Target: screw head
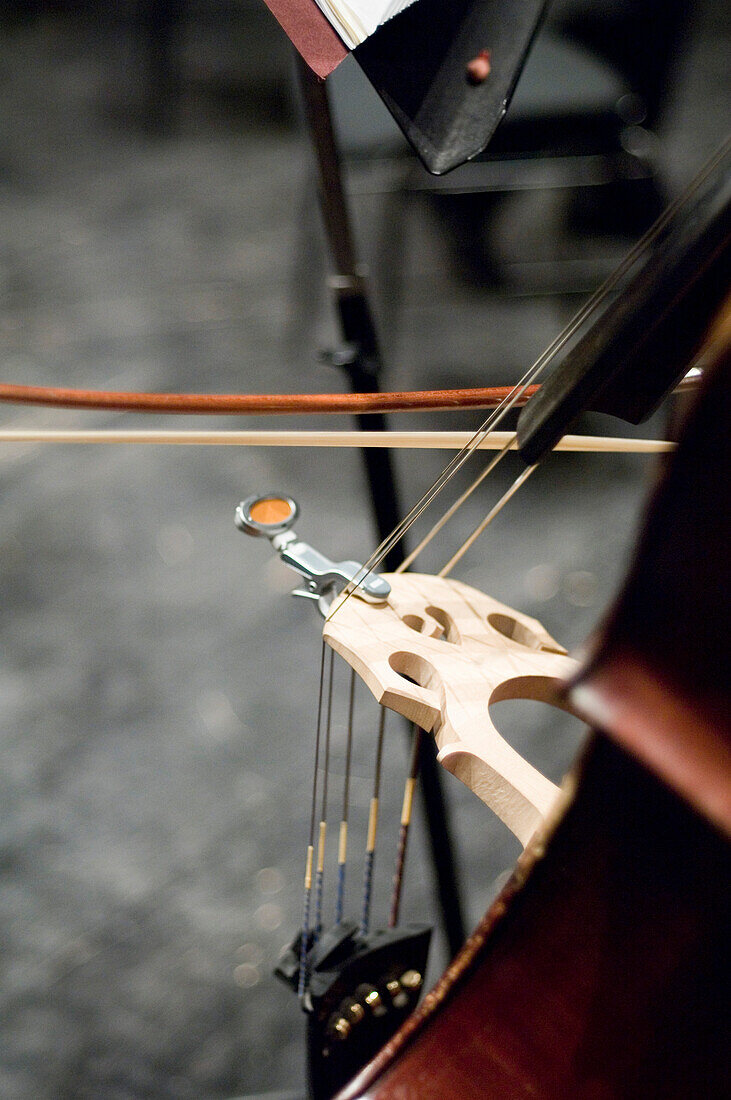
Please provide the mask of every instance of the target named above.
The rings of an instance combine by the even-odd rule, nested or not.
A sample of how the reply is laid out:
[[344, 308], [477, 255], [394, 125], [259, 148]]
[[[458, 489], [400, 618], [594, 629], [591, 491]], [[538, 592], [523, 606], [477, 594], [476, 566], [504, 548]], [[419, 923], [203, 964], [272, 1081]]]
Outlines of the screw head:
[[351, 1031], [351, 1025], [345, 1017], [339, 1017], [331, 1024], [329, 1029], [334, 1038], [344, 1041], [349, 1035]]
[[418, 971], [411, 969], [405, 972], [401, 975], [400, 980], [401, 985], [408, 990], [413, 991], [419, 988], [424, 980], [422, 976]]
[[356, 1001], [352, 1001], [347, 1008], [347, 1012], [351, 1019], [353, 1024], [359, 1023], [365, 1016], [365, 1011], [362, 1005]]

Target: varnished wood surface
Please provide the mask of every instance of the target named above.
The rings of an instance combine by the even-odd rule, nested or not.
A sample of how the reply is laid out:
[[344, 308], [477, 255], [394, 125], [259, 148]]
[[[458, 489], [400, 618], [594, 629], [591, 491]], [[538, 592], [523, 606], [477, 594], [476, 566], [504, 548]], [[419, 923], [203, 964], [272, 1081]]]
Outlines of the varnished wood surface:
[[577, 793], [548, 843], [539, 836], [529, 846], [512, 879], [464, 949], [417, 1012], [370, 1066], [339, 1096], [339, 1100], [427, 1100], [538, 1097], [548, 1100], [630, 1098], [721, 1098], [725, 1093], [729, 1029], [726, 1009], [729, 849], [712, 826], [619, 747], [597, 736], [579, 771]]
[[[253, 394], [179, 393], [155, 393], [112, 391], [24, 385], [0, 381], [0, 403], [63, 408], [192, 415], [221, 415], [360, 414], [495, 408], [511, 395], [515, 387], [504, 386], [435, 390], [358, 393]], [[540, 388], [539, 384], [526, 387], [513, 402], [513, 407], [522, 407]], [[697, 385], [697, 377], [690, 373], [677, 387], [676, 392], [691, 390]]]
[[[209, 415], [244, 415], [321, 414], [347, 413], [356, 414], [413, 411], [443, 411], [467, 408], [486, 409], [497, 407], [511, 392], [513, 387], [503, 386], [469, 389], [410, 391], [387, 393], [281, 394], [142, 393], [30, 386], [0, 382], [0, 403], [23, 404], [82, 409], [99, 409], [166, 414]], [[524, 404], [537, 390], [538, 386], [529, 386], [516, 402], [516, 406]]]
[[727, 841], [730, 765], [728, 609], [728, 510], [713, 470], [729, 469], [727, 419], [716, 421], [727, 400], [731, 360], [725, 355], [707, 378], [651, 504], [629, 579], [569, 697], [590, 703], [586, 712], [616, 740], [597, 735], [564, 789], [568, 808], [555, 826], [535, 835], [506, 890], [414, 1017], [342, 1097], [384, 1100], [447, 1097], [533, 1097], [590, 1100], [727, 1096], [729, 1021], [727, 1006], [730, 849]]
[[585, 713], [642, 758], [700, 810], [731, 834], [731, 652], [729, 648], [731, 593], [728, 582], [728, 555], [731, 544], [728, 473], [731, 468], [731, 442], [727, 428], [731, 419], [731, 350], [720, 340], [717, 361], [707, 373], [696, 402], [688, 412], [676, 451], [665, 460], [667, 468], [646, 516], [638, 550], [620, 598], [593, 643], [581, 684], [577, 686]]

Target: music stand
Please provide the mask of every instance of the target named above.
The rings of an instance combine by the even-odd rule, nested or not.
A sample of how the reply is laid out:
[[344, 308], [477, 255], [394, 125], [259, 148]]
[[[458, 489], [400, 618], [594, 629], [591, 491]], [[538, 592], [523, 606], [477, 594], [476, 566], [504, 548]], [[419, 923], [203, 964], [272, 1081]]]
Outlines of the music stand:
[[[420, 0], [382, 26], [352, 53], [428, 171], [439, 176], [473, 158], [485, 149], [506, 111], [531, 44], [547, 7], [547, 0]], [[326, 78], [349, 53], [313, 0], [265, 0], [309, 68], [321, 79]], [[468, 73], [467, 64], [483, 51], [489, 52], [489, 73], [481, 80], [473, 80]]]

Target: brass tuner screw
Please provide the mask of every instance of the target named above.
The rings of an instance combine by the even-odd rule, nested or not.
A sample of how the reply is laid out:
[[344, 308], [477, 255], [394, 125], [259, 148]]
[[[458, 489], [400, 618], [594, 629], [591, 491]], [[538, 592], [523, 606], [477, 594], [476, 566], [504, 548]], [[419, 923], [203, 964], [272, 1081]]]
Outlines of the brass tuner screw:
[[363, 985], [355, 991], [361, 998], [366, 1007], [370, 1009], [374, 1016], [381, 1016], [385, 1014], [387, 1010], [377, 989], [371, 985]]
[[328, 1029], [333, 1036], [334, 1037], [342, 1041], [348, 1038], [351, 1031], [351, 1025], [347, 1019], [343, 1016], [339, 1016], [330, 1025]]
[[394, 1007], [399, 1009], [405, 1007], [408, 1003], [409, 998], [407, 993], [402, 987], [401, 982], [397, 979], [392, 979], [386, 983], [386, 988], [392, 1000]]
[[346, 1010], [345, 1010], [350, 1018], [352, 1024], [357, 1024], [361, 1022], [365, 1016], [365, 1011], [362, 1005], [357, 1001], [352, 1000], [347, 1006]]
[[418, 971], [411, 969], [403, 973], [400, 978], [400, 984], [406, 989], [410, 991], [415, 991], [422, 985], [423, 979], [422, 975]]

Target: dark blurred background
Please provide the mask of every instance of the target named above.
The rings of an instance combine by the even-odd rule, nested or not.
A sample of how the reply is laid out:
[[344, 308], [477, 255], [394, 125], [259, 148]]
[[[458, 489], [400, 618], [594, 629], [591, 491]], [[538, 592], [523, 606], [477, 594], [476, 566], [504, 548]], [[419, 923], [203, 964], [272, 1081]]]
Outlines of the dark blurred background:
[[[294, 998], [270, 977], [279, 950], [298, 928], [320, 625], [308, 605], [288, 598], [290, 579], [264, 546], [240, 539], [233, 526], [233, 507], [245, 493], [276, 487], [301, 501], [300, 533], [334, 557], [367, 557], [375, 541], [358, 454], [201, 448], [61, 447], [0, 446], [0, 727], [2, 739], [0, 854], [0, 1095], [9, 1100], [217, 1099], [302, 1087], [302, 1020]], [[9, 382], [134, 390], [331, 391], [347, 385], [316, 353], [338, 340], [325, 283], [327, 264], [288, 43], [260, 0], [75, 3], [23, 2], [0, 8], [0, 374]], [[503, 384], [518, 377], [719, 143], [727, 126], [729, 22], [720, 3], [565, 2], [555, 4], [489, 155], [438, 181], [418, 166], [351, 59], [329, 81], [359, 247], [370, 272], [389, 389]], [[644, 457], [554, 456], [464, 559], [457, 576], [536, 617], [568, 647], [577, 647], [595, 623], [620, 578], [652, 467]], [[468, 922], [477, 922], [519, 847], [457, 782], [446, 776]], [[558, 780], [580, 741], [581, 729], [541, 707], [500, 705], [499, 719], [530, 760]], [[396, 722], [388, 739], [376, 903], [384, 915], [408, 749]], [[155, 427], [163, 418], [5, 408], [3, 427]], [[419, 566], [437, 569], [516, 475], [510, 460]], [[353, 788], [353, 832], [362, 838], [371, 780], [374, 709], [361, 697]], [[406, 879], [405, 917], [434, 912], [433, 891], [419, 818]], [[438, 473], [443, 457], [411, 452], [396, 458], [403, 500], [410, 505]], [[403, 427], [468, 427], [480, 415], [406, 417]], [[338, 693], [334, 771], [343, 765], [343, 702]], [[222, 422], [180, 418], [172, 427], [215, 427]], [[431, 976], [445, 963], [444, 942], [437, 937]], [[640, 431], [662, 436], [665, 412]], [[350, 427], [340, 418], [295, 426]], [[225, 426], [263, 426], [240, 417]]]

